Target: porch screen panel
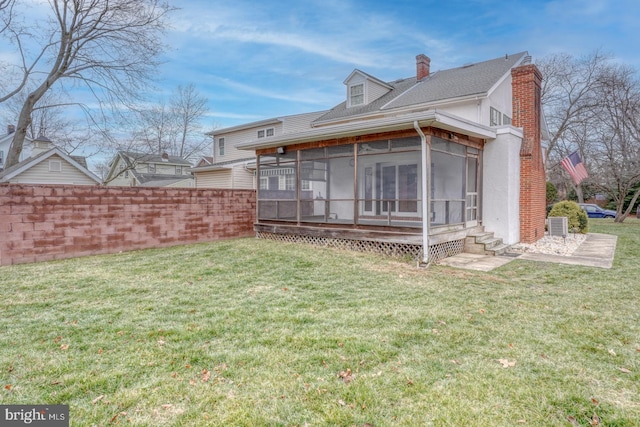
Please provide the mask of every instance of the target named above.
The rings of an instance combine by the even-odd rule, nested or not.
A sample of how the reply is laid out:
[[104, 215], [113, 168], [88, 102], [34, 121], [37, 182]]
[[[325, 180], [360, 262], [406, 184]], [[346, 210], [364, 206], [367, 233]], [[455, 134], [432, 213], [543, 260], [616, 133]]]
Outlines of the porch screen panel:
[[327, 174], [328, 172], [326, 159], [316, 156], [317, 160], [302, 161], [300, 171], [301, 176], [300, 187], [300, 207], [301, 211], [300, 220], [303, 222], [327, 222], [328, 217], [326, 200], [327, 194]]
[[[348, 157], [333, 157], [328, 159], [329, 176], [328, 187], [327, 202], [328, 218], [329, 222], [342, 223], [346, 223], [350, 224], [354, 223], [354, 167], [353, 156]], [[347, 146], [350, 150], [351, 155], [353, 152], [353, 146]]]
[[358, 206], [359, 224], [412, 227], [421, 227], [421, 167], [419, 151], [421, 147], [419, 138], [406, 138], [388, 141], [360, 144], [358, 152]]
[[291, 221], [297, 221], [297, 176], [296, 169], [295, 152], [284, 155], [274, 156], [261, 156], [258, 174], [259, 178], [258, 193], [258, 218]]
[[[464, 223], [465, 197], [466, 159], [464, 155], [457, 155], [458, 146], [464, 154], [464, 147], [448, 142], [449, 146], [445, 146], [434, 143], [431, 156], [432, 161], [431, 170], [431, 214], [430, 221], [432, 226], [456, 224]], [[456, 153], [437, 151], [435, 147], [447, 149]]]

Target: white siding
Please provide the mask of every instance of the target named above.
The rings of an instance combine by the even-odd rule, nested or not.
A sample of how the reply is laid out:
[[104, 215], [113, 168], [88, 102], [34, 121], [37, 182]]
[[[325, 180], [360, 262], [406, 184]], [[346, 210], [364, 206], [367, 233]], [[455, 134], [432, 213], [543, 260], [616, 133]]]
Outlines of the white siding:
[[[10, 182], [15, 183], [46, 184], [62, 184], [85, 185], [96, 185], [96, 182], [71, 164], [57, 155], [53, 155], [37, 164], [13, 178]], [[49, 166], [50, 161], [56, 162], [60, 162], [61, 168], [60, 172], [49, 172]]]
[[370, 103], [374, 101], [389, 92], [390, 89], [369, 80], [366, 85], [365, 93], [367, 94], [366, 103]]
[[250, 170], [246, 170], [243, 165], [237, 165], [232, 170], [232, 188], [237, 189], [255, 189], [255, 183], [254, 172]]
[[[254, 151], [240, 150], [236, 149], [237, 144], [249, 141], [253, 141], [257, 140], [257, 132], [259, 129], [274, 128], [275, 135], [282, 135], [282, 127], [281, 123], [276, 125], [264, 126], [259, 126], [254, 128], [244, 129], [238, 131], [226, 133], [216, 134], [215, 137], [214, 147], [215, 149], [213, 153], [214, 163], [219, 163], [243, 159], [249, 158], [256, 155]], [[220, 156], [217, 150], [219, 138], [225, 138], [225, 149], [224, 155]]]
[[215, 188], [226, 189], [231, 188], [231, 170], [227, 169], [222, 170], [197, 172], [194, 173], [196, 182], [196, 188]]
[[228, 169], [219, 169], [212, 171], [194, 171], [197, 188], [209, 188], [232, 189], [255, 189], [254, 171], [245, 169], [244, 164], [240, 164]]

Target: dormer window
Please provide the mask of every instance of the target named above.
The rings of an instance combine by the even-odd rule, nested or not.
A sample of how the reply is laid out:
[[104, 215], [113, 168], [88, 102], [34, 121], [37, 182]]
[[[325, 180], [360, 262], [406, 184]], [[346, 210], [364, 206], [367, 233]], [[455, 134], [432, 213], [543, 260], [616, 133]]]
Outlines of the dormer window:
[[257, 135], [258, 138], [261, 138], [274, 136], [274, 132], [275, 132], [274, 128], [270, 128], [266, 129], [258, 130]]
[[225, 138], [219, 138], [218, 143], [218, 152], [219, 156], [224, 156], [225, 152]]
[[364, 104], [364, 83], [360, 83], [349, 86], [349, 106], [351, 107], [360, 105]]

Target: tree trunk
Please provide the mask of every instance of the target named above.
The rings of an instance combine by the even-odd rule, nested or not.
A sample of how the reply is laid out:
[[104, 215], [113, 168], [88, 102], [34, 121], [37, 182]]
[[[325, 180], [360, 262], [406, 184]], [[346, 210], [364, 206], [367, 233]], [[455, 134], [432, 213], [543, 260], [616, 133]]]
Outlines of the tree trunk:
[[24, 141], [26, 137], [28, 127], [31, 125], [31, 113], [39, 97], [37, 97], [32, 93], [27, 98], [21, 110], [12, 142], [7, 155], [7, 159], [5, 164], [5, 168], [8, 168], [18, 163], [23, 149]]

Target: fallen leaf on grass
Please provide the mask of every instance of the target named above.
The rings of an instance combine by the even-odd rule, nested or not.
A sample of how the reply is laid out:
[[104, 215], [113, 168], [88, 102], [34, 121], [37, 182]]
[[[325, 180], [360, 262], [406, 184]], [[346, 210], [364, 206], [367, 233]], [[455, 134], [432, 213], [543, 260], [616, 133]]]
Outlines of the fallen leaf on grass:
[[160, 406], [162, 407], [162, 408], [166, 410], [172, 407], [174, 405], [170, 404], [164, 404]]
[[594, 413], [592, 418], [590, 421], [590, 425], [595, 427], [600, 425], [600, 420], [599, 416], [595, 413]]
[[460, 365], [461, 363], [455, 359], [451, 359], [450, 362], [454, 364]]
[[62, 336], [56, 336], [58, 337], [54, 338], [53, 342], [55, 343], [59, 343], [62, 339]]
[[8, 384], [4, 386], [5, 391], [6, 390], [10, 390], [12, 389], [12, 385], [10, 384]]
[[210, 376], [210, 371], [209, 371], [206, 369], [205, 368], [202, 372], [202, 382], [207, 382], [209, 380]]
[[592, 403], [595, 405], [599, 405], [599, 401], [597, 399], [593, 398], [591, 398]]
[[610, 349], [609, 348], [608, 353], [611, 355], [615, 357], [616, 356], [617, 356], [616, 352], [612, 349]]
[[338, 378], [340, 378], [347, 384], [351, 382], [354, 378], [351, 369], [348, 368], [346, 371], [340, 371], [338, 374]]
[[619, 371], [623, 373], [628, 374], [632, 372], [632, 371], [626, 368], [622, 367], [617, 369], [619, 370]]
[[60, 347], [61, 350], [68, 350], [69, 346], [69, 344], [62, 344]]
[[575, 417], [571, 416], [568, 416], [567, 418], [569, 422], [573, 425], [577, 426], [579, 425]]
[[510, 361], [507, 359], [498, 359], [498, 361], [502, 366], [504, 368], [514, 367], [516, 365], [516, 361]]
[[92, 400], [91, 403], [95, 405], [97, 403], [105, 397], [104, 395], [101, 395], [97, 397]]
[[347, 404], [342, 400], [338, 400], [338, 404], [342, 406], [344, 406]]

